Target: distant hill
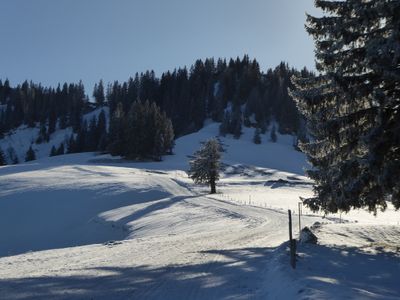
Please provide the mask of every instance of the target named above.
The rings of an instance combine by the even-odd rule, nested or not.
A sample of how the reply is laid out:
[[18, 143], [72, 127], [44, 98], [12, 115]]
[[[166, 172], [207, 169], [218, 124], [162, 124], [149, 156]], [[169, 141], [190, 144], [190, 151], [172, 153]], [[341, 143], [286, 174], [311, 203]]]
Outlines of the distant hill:
[[[288, 92], [291, 76], [295, 74], [312, 74], [305, 69], [301, 71], [291, 68], [284, 63], [264, 73], [256, 60], [250, 60], [247, 55], [240, 59], [215, 59], [197, 60], [188, 70], [186, 67], [163, 73], [158, 79], [152, 71], [137, 74], [124, 83], [114, 82], [106, 85], [101, 81], [95, 85], [91, 102], [82, 83], [60, 85], [55, 88], [46, 87], [27, 81], [12, 88], [8, 81], [0, 82], [0, 146], [6, 157], [8, 163], [23, 161], [26, 152], [31, 145], [38, 157], [64, 152], [72, 153], [92, 151], [110, 152], [116, 154], [125, 154], [122, 150], [137, 145], [145, 145], [149, 148], [139, 151], [141, 157], [147, 150], [150, 157], [159, 156], [150, 153], [159, 153], [153, 149], [160, 142], [140, 140], [140, 135], [151, 135], [145, 129], [139, 129], [130, 134], [139, 140], [129, 142], [126, 130], [137, 125], [140, 119], [134, 111], [134, 101], [156, 106], [164, 115], [165, 122], [172, 122], [175, 138], [200, 130], [207, 120], [221, 123], [220, 134], [233, 134], [236, 138], [240, 137], [243, 128], [258, 128], [262, 134], [274, 124], [278, 133], [295, 136], [294, 145], [299, 140], [305, 140], [307, 135], [305, 124]], [[152, 125], [140, 124], [146, 128], [166, 123], [157, 121]], [[106, 107], [103, 115], [99, 118], [102, 107]], [[161, 130], [166, 129], [159, 125]], [[59, 149], [63, 143], [63, 149]]]

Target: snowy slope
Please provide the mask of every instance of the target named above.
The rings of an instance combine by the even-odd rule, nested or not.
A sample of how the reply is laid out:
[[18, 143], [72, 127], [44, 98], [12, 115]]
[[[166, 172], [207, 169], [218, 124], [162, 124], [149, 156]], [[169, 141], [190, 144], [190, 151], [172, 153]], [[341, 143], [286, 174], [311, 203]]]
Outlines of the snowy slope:
[[[219, 123], [210, 123], [197, 132], [184, 136], [178, 139], [173, 150], [175, 155], [169, 156], [165, 156], [163, 162], [135, 164], [135, 167], [151, 169], [176, 170], [181, 170], [185, 171], [189, 169], [188, 158], [201, 146], [200, 142], [205, 141], [210, 138], [218, 136], [227, 151], [223, 155], [223, 162], [229, 165], [241, 164], [241, 165], [273, 169], [296, 174], [304, 175], [304, 170], [308, 165], [305, 161], [305, 154], [294, 150], [293, 145], [293, 137], [290, 135], [278, 135], [278, 139], [277, 143], [270, 142], [268, 130], [265, 134], [261, 134], [262, 144], [257, 145], [252, 142], [254, 132], [254, 128], [243, 128], [243, 133], [240, 139], [234, 139], [230, 134], [225, 137], [219, 137]], [[112, 158], [103, 158], [96, 162], [117, 162], [117, 160]]]
[[[180, 138], [177, 142], [174, 155], [165, 157], [164, 162], [132, 163], [107, 155], [95, 156], [91, 153], [59, 156], [40, 160], [15, 166], [7, 166], [0, 169], [1, 180], [0, 185], [0, 210], [4, 216], [0, 218], [0, 229], [14, 223], [13, 230], [0, 236], [0, 255], [9, 255], [28, 251], [98, 243], [113, 239], [121, 239], [135, 235], [158, 234], [180, 230], [180, 226], [168, 225], [167, 231], [162, 225], [144, 231], [142, 222], [147, 222], [147, 216], [137, 212], [146, 209], [149, 203], [162, 207], [177, 203], [184, 199], [207, 193], [207, 187], [197, 187], [197, 192], [193, 193], [189, 187], [194, 187], [184, 171], [188, 169], [188, 156], [200, 147], [200, 142], [218, 134], [218, 124], [211, 124], [197, 133]], [[235, 186], [253, 185], [253, 204], [265, 207], [264, 202], [257, 200], [257, 195], [270, 188], [272, 197], [270, 205], [276, 197], [275, 187], [266, 181], [274, 182], [282, 178], [287, 179], [291, 174], [263, 168], [272, 162], [272, 154], [280, 148], [285, 150], [282, 155], [295, 156], [296, 163], [292, 166], [293, 171], [299, 171], [304, 160], [301, 153], [294, 151], [289, 143], [265, 143], [257, 146], [251, 142], [250, 129], [246, 129], [242, 140], [236, 140], [229, 137], [221, 139], [226, 148], [223, 158], [225, 164], [233, 164], [226, 169], [223, 182], [221, 182], [221, 193], [215, 196], [218, 200], [244, 204], [246, 199], [241, 203], [243, 193], [235, 192], [235, 199], [230, 195]], [[309, 183], [304, 177], [298, 176], [295, 187], [290, 185], [285, 197], [296, 204], [299, 196], [309, 195]], [[195, 231], [201, 231], [203, 224], [190, 224], [190, 228]], [[287, 160], [274, 159], [277, 167], [281, 162], [283, 170]], [[252, 155], [257, 152], [266, 154], [267, 160], [262, 156]], [[180, 221], [182, 213], [174, 211]], [[211, 225], [210, 220], [204, 220], [205, 224]], [[226, 226], [223, 218], [221, 226]], [[195, 229], [195, 225], [199, 225], [201, 229]], [[157, 222], [164, 222], [157, 218]]]
[[[342, 217], [346, 224], [335, 224], [339, 217], [334, 215], [324, 219], [307, 211], [302, 220], [304, 226], [310, 226], [317, 221], [325, 224], [317, 232], [321, 241], [321, 245], [300, 247], [299, 268], [294, 272], [289, 268], [285, 242], [287, 238], [287, 207], [296, 210], [300, 195], [305, 197], [311, 194], [310, 181], [301, 175], [305, 160], [302, 154], [293, 150], [290, 137], [278, 136], [277, 144], [269, 143], [266, 134], [261, 145], [251, 143], [253, 131], [246, 128], [242, 139], [236, 140], [228, 136], [222, 140], [227, 147], [222, 159], [227, 166], [217, 188], [218, 194], [210, 196], [207, 187], [194, 185], [186, 175], [188, 156], [198, 149], [200, 142], [217, 134], [219, 124], [210, 124], [198, 132], [178, 139], [173, 155], [158, 163], [136, 163], [105, 155], [97, 156], [92, 153], [59, 156], [13, 166], [0, 167], [0, 299], [82, 299], [298, 299], [384, 298], [400, 291], [392, 282], [400, 273], [393, 265], [399, 261], [374, 252], [375, 268], [381, 261], [384, 269], [366, 274], [370, 276], [386, 276], [386, 286], [382, 279], [376, 288], [371, 289], [367, 280], [362, 286], [363, 277], [357, 276], [344, 254], [341, 261], [336, 255], [343, 255], [330, 245], [337, 244], [341, 247], [359, 247], [367, 242], [363, 235], [376, 231], [373, 248], [386, 243], [398, 232], [398, 215], [392, 209], [376, 218], [360, 211]], [[312, 259], [318, 254], [324, 255], [324, 261], [339, 261], [342, 265], [329, 264], [329, 268]], [[339, 266], [344, 274], [352, 274], [350, 283], [336, 276]], [[342, 294], [336, 294], [334, 279], [345, 289]], [[297, 215], [294, 219], [295, 233], [297, 225]], [[390, 254], [393, 249], [385, 247]], [[355, 289], [366, 291], [360, 294]]]
[[[15, 151], [18, 158], [19, 162], [24, 162], [27, 151], [31, 145], [35, 153], [37, 159], [48, 157], [50, 153], [52, 146], [59, 147], [61, 143], [64, 143], [68, 140], [72, 133], [72, 128], [60, 129], [59, 128], [52, 134], [51, 134], [49, 142], [47, 142], [36, 144], [39, 132], [39, 123], [35, 128], [30, 128], [25, 125], [23, 125], [5, 135], [4, 138], [0, 139], [0, 147], [6, 156], [8, 163], [12, 163], [11, 162], [8, 156], [8, 150], [11, 146]], [[102, 109], [108, 117], [109, 110], [108, 107], [100, 107], [83, 116], [83, 119], [89, 123], [94, 116], [97, 118]], [[107, 116], [107, 124], [109, 122]]]
[[14, 149], [19, 161], [20, 162], [24, 162], [27, 151], [31, 145], [34, 151], [37, 158], [49, 157], [50, 152], [53, 145], [57, 148], [69, 138], [72, 133], [72, 128], [68, 128], [63, 130], [58, 130], [53, 133], [49, 142], [47, 143], [35, 144], [39, 133], [39, 127], [30, 128], [25, 125], [22, 125], [13, 131], [9, 133], [2, 139], [0, 139], [0, 147], [3, 151], [6, 156], [7, 162], [11, 163], [10, 159], [8, 155], [8, 150], [11, 146]]

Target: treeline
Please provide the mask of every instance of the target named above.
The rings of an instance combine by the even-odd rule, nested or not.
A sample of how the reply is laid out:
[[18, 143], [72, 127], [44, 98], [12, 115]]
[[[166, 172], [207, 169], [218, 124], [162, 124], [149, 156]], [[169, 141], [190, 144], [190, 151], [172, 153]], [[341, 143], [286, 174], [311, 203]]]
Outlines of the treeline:
[[[126, 113], [120, 107], [118, 120], [121, 126], [117, 131], [115, 112], [113, 112], [109, 128], [107, 124], [107, 117], [103, 109], [98, 116], [94, 115], [90, 120], [85, 120], [83, 116], [97, 107], [108, 104], [104, 97], [103, 83], [96, 85], [93, 93], [96, 103], [90, 103], [82, 83], [60, 85], [55, 89], [43, 87], [39, 84], [25, 82], [11, 89], [8, 79], [4, 83], [0, 80], [0, 138], [9, 131], [23, 125], [30, 127], [39, 127], [39, 133], [34, 142], [38, 144], [49, 141], [51, 134], [57, 130], [72, 127], [73, 131], [69, 138], [57, 146], [53, 146], [49, 154], [50, 156], [91, 151], [108, 151], [115, 155], [120, 155], [132, 158], [149, 158], [160, 160], [162, 155], [172, 152], [174, 135], [172, 123], [160, 109], [153, 103], [138, 101], [134, 101]], [[0, 148], [0, 165], [5, 164], [7, 160], [14, 164], [20, 162], [14, 149], [10, 147], [6, 149], [6, 154]], [[35, 160], [35, 153], [30, 146], [26, 153], [25, 161]]]
[[[301, 138], [305, 138], [305, 129], [304, 122], [288, 92], [291, 76], [301, 74], [305, 76], [314, 76], [305, 69], [300, 72], [283, 63], [265, 73], [261, 72], [257, 60], [250, 60], [247, 55], [240, 59], [215, 59], [198, 60], [189, 68], [180, 68], [173, 71], [164, 73], [158, 78], [152, 70], [138, 74], [123, 83], [116, 81], [105, 86], [102, 80], [95, 85], [93, 93], [94, 103], [90, 102], [82, 83], [60, 85], [56, 88], [46, 88], [38, 84], [25, 82], [17, 87], [10, 87], [9, 80], [0, 81], [0, 135], [23, 124], [30, 127], [39, 126], [40, 131], [35, 143], [48, 142], [51, 134], [57, 129], [73, 127], [73, 133], [63, 145], [57, 145], [51, 150], [51, 155], [89, 151], [107, 151], [112, 154], [135, 158], [145, 158], [160, 159], [161, 155], [172, 152], [173, 138], [199, 130], [207, 118], [223, 123], [221, 133], [226, 134], [231, 133], [240, 138], [242, 126], [253, 126], [263, 133], [271, 121], [278, 124], [277, 130], [281, 133], [296, 135]], [[83, 115], [98, 107], [108, 106], [110, 122], [106, 122], [107, 116], [103, 113], [90, 120], [83, 120]]]
[[16, 87], [10, 87], [9, 81], [5, 79], [4, 84], [0, 79], [0, 136], [12, 129], [24, 124], [30, 127], [36, 126], [36, 123], [40, 123], [42, 128], [46, 128], [46, 132], [42, 136], [47, 137], [55, 131], [58, 123], [59, 128], [63, 129], [71, 126], [75, 132], [79, 129], [82, 123], [82, 115], [90, 110], [90, 105], [83, 86], [82, 82], [75, 84], [69, 84], [65, 83], [55, 88], [46, 88], [34, 83], [26, 81]]
[[[293, 100], [288, 94], [288, 89], [291, 85], [290, 76], [301, 73], [282, 62], [276, 69], [270, 69], [265, 73], [261, 72], [258, 62], [246, 56], [241, 59], [230, 59], [227, 63], [226, 59], [215, 59], [198, 60], [189, 68], [180, 68], [170, 72], [163, 73], [158, 79], [153, 71], [137, 74], [126, 82], [120, 83], [116, 81], [105, 88], [101, 81], [96, 86], [93, 94], [97, 103], [107, 102], [112, 115], [120, 102], [124, 113], [128, 112], [133, 102], [138, 99], [146, 99], [160, 107], [172, 121], [176, 136], [180, 136], [201, 129], [206, 118], [210, 118], [215, 121], [220, 122], [229, 117], [229, 123], [236, 123], [236, 132], [240, 130], [242, 125], [264, 128], [273, 120], [279, 124], [279, 133], [298, 135], [304, 137], [305, 133], [304, 123]], [[312, 73], [305, 69], [300, 72], [312, 76]], [[234, 133], [233, 129], [226, 133]], [[106, 95], [101, 94], [105, 90]]]

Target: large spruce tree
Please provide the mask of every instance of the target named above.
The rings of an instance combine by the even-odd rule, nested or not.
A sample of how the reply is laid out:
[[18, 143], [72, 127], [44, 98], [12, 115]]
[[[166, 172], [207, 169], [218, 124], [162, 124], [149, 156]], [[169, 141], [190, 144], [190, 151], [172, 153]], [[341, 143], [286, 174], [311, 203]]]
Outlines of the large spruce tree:
[[[316, 77], [309, 77], [302, 74], [293, 80], [296, 86], [292, 93], [298, 102], [298, 106], [308, 120], [309, 131], [312, 138], [310, 143], [301, 145], [313, 166], [308, 173], [316, 182], [315, 197], [304, 200], [313, 210], [321, 209], [327, 212], [347, 211], [353, 208], [365, 207], [376, 213], [377, 209], [385, 209], [388, 197], [392, 198], [394, 204], [398, 207], [398, 183], [393, 184], [392, 176], [400, 170], [392, 167], [398, 163], [398, 139], [393, 139], [397, 123], [392, 121], [398, 116], [396, 109], [386, 110], [385, 103], [399, 91], [394, 79], [399, 76], [398, 65], [399, 39], [395, 39], [398, 35], [398, 26], [399, 1], [361, 1], [357, 0], [337, 1], [326, 1], [316, 0], [316, 5], [326, 13], [321, 17], [308, 16], [307, 30], [314, 37], [316, 44], [317, 69], [321, 74]], [[385, 157], [392, 157], [391, 168], [385, 167]], [[386, 119], [390, 125], [383, 129], [385, 122], [381, 116], [387, 111]], [[384, 79], [388, 71], [391, 84], [385, 84]], [[387, 70], [382, 69], [385, 64], [377, 63], [380, 59], [385, 61]], [[385, 140], [391, 142], [386, 142], [385, 147], [378, 146]], [[384, 138], [384, 130], [392, 132]], [[390, 171], [391, 176], [381, 176]], [[391, 43], [386, 42], [388, 37], [392, 39]]]
[[398, 210], [400, 207], [400, 183], [398, 179], [400, 175], [400, 58], [400, 1], [396, 0], [376, 0], [366, 6], [364, 14], [370, 16], [370, 22], [375, 28], [365, 41], [366, 60], [366, 64], [370, 73], [374, 75], [374, 80], [367, 79], [371, 81], [371, 96], [377, 109], [377, 117], [374, 125], [374, 129], [367, 139], [368, 151], [368, 166], [371, 176], [379, 188], [380, 194], [389, 198]]

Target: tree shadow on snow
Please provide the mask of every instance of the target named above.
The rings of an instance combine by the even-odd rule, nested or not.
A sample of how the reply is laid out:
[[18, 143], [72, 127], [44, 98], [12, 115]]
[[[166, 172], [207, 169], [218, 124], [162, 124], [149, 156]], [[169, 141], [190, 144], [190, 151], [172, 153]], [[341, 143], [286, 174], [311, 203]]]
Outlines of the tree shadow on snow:
[[[0, 209], [1, 213], [0, 226], [3, 230], [0, 235], [0, 256], [15, 255], [30, 251], [36, 251], [101, 243], [111, 240], [121, 240], [126, 238], [129, 234], [126, 227], [126, 223], [177, 203], [186, 197], [165, 198], [171, 195], [161, 191], [155, 191], [144, 189], [127, 190], [123, 187], [105, 185], [104, 187], [97, 185], [95, 190], [87, 189], [74, 190], [70, 189], [60, 189], [48, 190], [44, 193], [39, 190], [31, 190], [3, 196], [0, 202]], [[125, 217], [117, 221], [108, 221], [101, 217], [102, 213], [138, 204], [142, 207]]]
[[[263, 283], [263, 273], [274, 248], [243, 248], [245, 249], [222, 250], [214, 250], [196, 253], [197, 255], [206, 256], [208, 262], [197, 264], [171, 265], [155, 268], [144, 265], [129, 267], [102, 267], [81, 270], [85, 272], [104, 273], [100, 275], [84, 276], [56, 276], [30, 277], [6, 280], [0, 278], [0, 291], [8, 300], [19, 299], [146, 299], [237, 299], [260, 298], [257, 290]], [[134, 253], [131, 260], [135, 261]]]
[[185, 199], [195, 198], [199, 197], [198, 195], [195, 195], [191, 196], [177, 196], [159, 200], [152, 201], [155, 202], [151, 204], [142, 209], [140, 209], [119, 220], [118, 219], [118, 223], [126, 224], [130, 222], [144, 217], [155, 212], [160, 210], [165, 209]]
[[338, 246], [310, 245], [300, 245], [300, 258], [298, 261], [298, 274], [306, 287], [303, 292], [303, 296], [307, 294], [317, 296], [324, 299], [343, 299], [347, 297], [362, 299], [400, 299], [400, 287], [399, 283], [400, 273], [400, 255], [396, 249], [392, 252], [387, 252], [388, 248], [379, 246], [373, 247], [373, 251], [367, 252], [361, 248]]

